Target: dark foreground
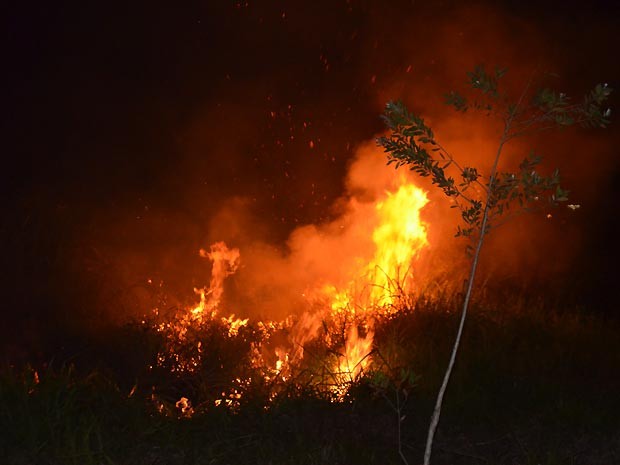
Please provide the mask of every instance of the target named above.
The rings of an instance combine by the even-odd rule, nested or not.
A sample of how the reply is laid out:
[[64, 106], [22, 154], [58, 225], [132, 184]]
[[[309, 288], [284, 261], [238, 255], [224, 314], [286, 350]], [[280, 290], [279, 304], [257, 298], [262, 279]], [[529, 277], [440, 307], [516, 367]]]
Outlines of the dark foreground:
[[[166, 377], [164, 373], [140, 370], [140, 362], [147, 366], [152, 352], [130, 348], [151, 347], [144, 341], [152, 336], [139, 328], [128, 328], [109, 337], [113, 348], [67, 362], [55, 359], [45, 367], [6, 367], [0, 379], [0, 456], [3, 464], [330, 464], [403, 464], [398, 452], [398, 416], [389, 404], [408, 399], [401, 411], [402, 451], [410, 464], [421, 464], [428, 420], [456, 326], [457, 316], [434, 305], [403, 313], [378, 327], [374, 360], [383, 359], [388, 370], [381, 375], [371, 374], [352, 384], [344, 402], [335, 403], [313, 383], [290, 383], [269, 403], [265, 385], [248, 388], [235, 408], [214, 405], [209, 393], [225, 389], [223, 371], [211, 370], [194, 377]], [[576, 312], [560, 313], [521, 302], [508, 310], [475, 310], [468, 323], [464, 342], [448, 394], [434, 449], [433, 464], [441, 464], [608, 465], [620, 463], [620, 341], [618, 323]], [[181, 393], [197, 401], [194, 416], [184, 417], [174, 405]], [[239, 364], [238, 347], [217, 344], [220, 368], [229, 359]]]

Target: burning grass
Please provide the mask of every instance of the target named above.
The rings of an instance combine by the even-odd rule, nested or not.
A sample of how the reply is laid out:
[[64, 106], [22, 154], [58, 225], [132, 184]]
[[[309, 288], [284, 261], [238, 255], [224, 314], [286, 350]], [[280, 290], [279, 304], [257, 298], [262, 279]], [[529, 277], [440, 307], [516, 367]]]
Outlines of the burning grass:
[[[373, 343], [376, 324], [395, 315], [404, 307], [403, 302], [417, 291], [411, 267], [422, 250], [428, 246], [427, 227], [420, 215], [428, 200], [425, 192], [403, 175], [392, 178], [392, 188], [383, 192], [375, 201], [359, 205], [355, 199], [350, 199], [350, 220], [327, 236], [316, 233], [312, 241], [305, 241], [303, 255], [311, 254], [328, 263], [335, 247], [355, 240], [355, 254], [331, 261], [338, 272], [310, 280], [304, 284], [300, 309], [280, 320], [240, 318], [229, 312], [223, 302], [225, 280], [236, 273], [242, 260], [239, 248], [230, 248], [223, 242], [212, 243], [209, 250], [200, 250], [200, 256], [211, 262], [211, 278], [208, 287], [193, 289], [200, 299], [195, 305], [162, 311], [166, 304], [159, 305], [141, 321], [145, 329], [159, 333], [165, 342], [164, 349], [158, 352], [156, 362], [148, 367], [182, 377], [198, 373], [209, 378], [217, 392], [192, 393], [194, 406], [190, 405], [190, 395], [184, 393], [177, 402], [186, 415], [209, 406], [224, 404], [234, 408], [240, 405], [245, 392], [268, 386], [270, 401], [291, 388], [317, 390], [334, 401], [343, 401], [347, 394], [348, 386], [379, 365], [373, 364]], [[219, 356], [222, 344], [233, 345], [238, 356], [229, 367]], [[324, 225], [326, 231], [334, 229], [334, 225]], [[218, 386], [231, 383], [232, 387], [225, 389]]]
[[[340, 355], [323, 337], [307, 345], [303, 362], [286, 376], [282, 373], [268, 379], [252, 362], [252, 341], [263, 334], [250, 323], [230, 337], [227, 324], [220, 320], [194, 328], [203, 343], [205, 355], [194, 370], [171, 372], [167, 366], [157, 366], [157, 355], [169, 345], [162, 333], [139, 326], [125, 328], [125, 347], [138, 346], [141, 340], [149, 339], [150, 352], [144, 351], [142, 363], [156, 368], [133, 374], [122, 368], [122, 343], [118, 347], [119, 355], [92, 373], [76, 359], [76, 367], [51, 365], [44, 367], [3, 370], [0, 386], [0, 427], [4, 433], [0, 453], [8, 463], [76, 464], [91, 463], [143, 464], [166, 463], [300, 463], [305, 464], [400, 463], [396, 451], [396, 424], [385, 397], [379, 392], [370, 369], [347, 383], [343, 394], [319, 382]], [[575, 312], [560, 312], [539, 306], [507, 305], [477, 308], [472, 315], [442, 421], [436, 463], [492, 463], [601, 464], [616, 463], [620, 455], [620, 432], [617, 421], [620, 359], [616, 324]], [[372, 352], [374, 370], [382, 370], [390, 382], [384, 392], [389, 398], [398, 382], [401, 368], [414, 372], [415, 378], [404, 413], [403, 438], [405, 455], [412, 461], [421, 456], [426, 425], [456, 325], [455, 302], [418, 302], [417, 306], [376, 320]], [[341, 332], [339, 347], [347, 335]]]
[[[9, 432], [0, 446], [7, 463], [97, 463], [140, 464], [213, 463], [306, 464], [400, 463], [396, 444], [400, 436], [404, 455], [413, 460], [421, 455], [427, 423], [457, 324], [458, 293], [425, 292], [421, 278], [432, 276], [420, 258], [431, 245], [429, 227], [422, 218], [427, 195], [404, 175], [381, 185], [368, 202], [353, 195], [347, 200], [344, 214], [331, 223], [297, 229], [289, 240], [291, 259], [265, 260], [278, 271], [258, 266], [265, 282], [298, 299], [286, 315], [275, 318], [241, 315], [226, 300], [225, 283], [243, 272], [245, 255], [221, 241], [198, 253], [211, 267], [209, 284], [195, 290], [195, 302], [170, 305], [162, 286], [158, 288], [158, 303], [139, 321], [76, 347], [70, 365], [47, 364], [21, 370], [5, 369], [0, 384], [0, 429]], [[442, 421], [436, 463], [612, 463], [619, 458], [620, 431], [614, 413], [619, 408], [616, 393], [620, 389], [617, 326], [573, 312], [562, 313], [539, 302], [507, 296], [494, 299], [487, 297], [471, 316]]]

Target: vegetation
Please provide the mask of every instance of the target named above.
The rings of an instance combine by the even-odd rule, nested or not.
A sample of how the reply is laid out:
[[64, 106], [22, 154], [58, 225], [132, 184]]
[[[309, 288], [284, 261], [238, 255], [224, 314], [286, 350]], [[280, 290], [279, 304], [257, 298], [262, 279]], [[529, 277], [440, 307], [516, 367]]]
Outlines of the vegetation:
[[[92, 361], [76, 358], [73, 365], [50, 363], [43, 367], [5, 367], [0, 380], [0, 455], [6, 464], [221, 464], [246, 463], [269, 464], [385, 464], [401, 462], [395, 447], [397, 423], [376, 386], [376, 377], [370, 373], [350, 385], [344, 402], [336, 403], [318, 389], [292, 381], [282, 383], [281, 393], [269, 402], [269, 385], [246, 386], [238, 406], [214, 405], [215, 390], [240, 388], [230, 377], [224, 386], [225, 376], [204, 376], [210, 366], [195, 374], [136, 373], [122, 364], [134, 356], [136, 366], [153, 364], [159, 343], [156, 336], [137, 326], [127, 328], [115, 341], [117, 348], [143, 346], [150, 348], [101, 361], [96, 371], [91, 371]], [[465, 348], [454, 372], [444, 410], [445, 426], [438, 429], [434, 460], [437, 464], [610, 464], [620, 460], [620, 426], [617, 421], [620, 359], [619, 324], [577, 312], [551, 310], [542, 304], [522, 301], [513, 307], [498, 305], [473, 306], [463, 344]], [[427, 422], [449, 353], [450, 342], [459, 317], [453, 302], [422, 302], [378, 323], [373, 357], [382, 359], [392, 370], [386, 378], [391, 384], [399, 381], [401, 367], [417, 374], [402, 411], [403, 453], [411, 461], [422, 456]], [[206, 339], [214, 342], [218, 357], [207, 364], [229, 366], [242, 362], [239, 340], [216, 338], [213, 331]], [[182, 394], [194, 401], [195, 414], [186, 416], [174, 405]]]
[[[486, 464], [599, 465], [620, 462], [620, 426], [617, 421], [620, 359], [619, 322], [586, 313], [583, 309], [559, 308], [534, 296], [514, 295], [473, 299], [460, 356], [447, 387], [444, 368], [455, 352], [449, 352], [455, 328], [465, 320], [455, 310], [461, 302], [458, 296], [427, 300], [400, 299], [399, 310], [376, 318], [371, 368], [355, 379], [340, 379], [341, 388], [335, 396], [332, 384], [326, 383], [325, 367], [333, 366], [345, 341], [342, 333], [308, 342], [303, 360], [292, 371], [267, 378], [253, 362], [254, 343], [264, 337], [263, 329], [250, 323], [231, 335], [229, 326], [214, 318], [190, 326], [182, 339], [171, 341], [153, 326], [138, 324], [86, 332], [77, 324], [65, 333], [47, 328], [62, 344], [62, 350], [46, 352], [16, 329], [8, 362], [0, 371], [0, 456], [5, 464], [149, 464], [395, 464], [403, 461], [418, 462], [426, 450], [427, 419], [436, 408], [435, 395], [443, 382], [448, 392], [434, 446], [436, 464]], [[494, 219], [507, 218], [502, 202], [537, 202], [532, 192], [547, 192], [553, 202], [565, 201], [557, 176], [534, 175], [539, 158], [528, 156], [514, 183], [508, 175], [485, 185], [477, 170], [463, 167], [458, 184], [443, 170], [449, 168], [430, 162], [429, 176], [435, 176], [444, 191], [460, 201], [476, 192], [483, 194], [481, 202], [459, 204], [466, 224], [458, 234], [475, 239], [483, 236], [484, 194], [498, 193], [491, 201]], [[566, 96], [542, 93], [541, 121], [554, 115], [553, 107], [567, 108]], [[602, 86], [588, 97], [600, 124], [606, 124], [607, 113], [599, 104], [596, 91], [608, 96], [609, 88]], [[453, 92], [448, 101], [459, 110], [484, 107]], [[576, 107], [552, 122], [561, 125], [580, 121]], [[403, 106], [393, 105], [394, 118], [414, 119]], [[478, 70], [476, 76], [492, 89], [499, 74], [486, 76]], [[180, 369], [175, 357], [198, 362], [191, 370]], [[482, 93], [486, 97], [498, 97], [492, 90]], [[325, 333], [339, 328], [325, 324]], [[32, 346], [32, 354], [18, 352]], [[70, 286], [49, 286], [63, 291]], [[69, 315], [72, 309], [58, 306]]]
[[[504, 148], [513, 139], [536, 132], [578, 124], [604, 128], [609, 122], [610, 109], [605, 107], [612, 90], [605, 84], [599, 84], [578, 103], [572, 103], [566, 94], [555, 92], [545, 87], [532, 91], [534, 76], [528, 81], [519, 97], [513, 100], [508, 93], [500, 89], [499, 82], [507, 70], [498, 68], [492, 73], [488, 73], [483, 66], [477, 66], [468, 76], [469, 85], [474, 91], [473, 97], [466, 97], [454, 91], [446, 95], [446, 103], [462, 113], [471, 109], [481, 111], [500, 120], [502, 124], [496, 151], [490, 161], [490, 172], [485, 176], [479, 168], [462, 164], [440, 143], [421, 117], [409, 112], [402, 102], [388, 103], [383, 117], [391, 133], [377, 141], [388, 153], [388, 164], [394, 164], [397, 168], [405, 165], [422, 177], [428, 177], [452, 202], [452, 207], [460, 209], [463, 226], [458, 226], [456, 235], [471, 238], [471, 244], [466, 248], [471, 256], [471, 267], [465, 287], [460, 321], [451, 354], [430, 422], [424, 460], [424, 465], [429, 465], [434, 437], [439, 421], [444, 397], [456, 359], [471, 298], [480, 257], [486, 235], [518, 206], [517, 213], [540, 208], [544, 198], [553, 206], [568, 200], [568, 192], [560, 187], [560, 177], [557, 169], [549, 176], [542, 175], [536, 170], [542, 159], [532, 152], [522, 160], [516, 172], [501, 172], [500, 165]], [[448, 169], [456, 171], [457, 180], [449, 175]]]

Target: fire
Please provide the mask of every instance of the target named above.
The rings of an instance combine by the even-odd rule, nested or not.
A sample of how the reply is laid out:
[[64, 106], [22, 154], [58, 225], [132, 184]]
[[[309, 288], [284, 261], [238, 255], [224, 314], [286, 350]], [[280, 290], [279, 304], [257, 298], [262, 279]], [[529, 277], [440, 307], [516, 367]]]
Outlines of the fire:
[[[280, 321], [252, 321], [248, 318], [237, 318], [233, 312], [223, 317], [221, 307], [225, 280], [237, 271], [241, 262], [240, 251], [221, 242], [212, 243], [209, 251], [200, 250], [200, 256], [211, 261], [212, 270], [209, 286], [195, 291], [200, 297], [198, 304], [187, 309], [173, 321], [162, 323], [156, 328], [170, 340], [168, 352], [159, 354], [158, 360], [161, 365], [173, 364], [173, 371], [194, 371], [207, 348], [200, 340], [195, 343], [193, 355], [179, 355], [176, 348], [180, 342], [185, 341], [191, 329], [203, 325], [221, 325], [228, 338], [239, 338], [241, 329], [258, 336], [258, 340], [252, 343], [252, 366], [259, 371], [266, 382], [294, 380], [296, 368], [307, 358], [306, 352], [307, 346], [319, 337], [338, 355], [325, 363], [323, 373], [329, 373], [330, 380], [318, 381], [340, 399], [346, 391], [346, 387], [372, 365], [375, 318], [388, 316], [400, 310], [399, 300], [404, 295], [415, 293], [415, 277], [413, 271], [416, 258], [428, 244], [427, 226], [421, 218], [421, 211], [428, 202], [425, 192], [403, 176], [397, 179], [396, 186], [383, 192], [364, 217], [365, 226], [358, 229], [371, 236], [367, 243], [372, 250], [360, 252], [360, 256], [348, 257], [355, 266], [334, 266], [345, 273], [335, 282], [309, 283], [305, 296], [307, 308]], [[217, 405], [234, 403], [240, 399], [241, 393], [236, 390], [216, 402]], [[176, 406], [184, 413], [191, 412], [191, 407], [183, 397]], [[284, 340], [272, 336], [285, 333]]]
[[380, 225], [373, 231], [373, 241], [376, 246], [375, 258], [369, 266], [374, 274], [374, 287], [372, 291], [372, 297], [375, 304], [382, 306], [394, 304], [394, 291], [409, 290], [413, 282], [412, 277], [409, 273], [412, 261], [428, 243], [426, 227], [420, 217], [420, 211], [428, 203], [428, 199], [424, 191], [412, 184], [406, 182], [393, 194], [388, 192], [385, 200], [378, 203], [376, 207], [380, 218]]
[[188, 417], [193, 415], [194, 411], [191, 405], [191, 402], [186, 397], [182, 397], [175, 403], [175, 407], [180, 411], [181, 416]]
[[421, 209], [429, 202], [426, 193], [421, 189], [401, 178], [401, 184], [395, 192], [386, 192], [384, 198], [375, 204], [376, 225], [372, 233], [372, 238], [375, 250], [373, 257], [361, 268], [361, 273], [356, 270], [343, 290], [339, 290], [332, 284], [324, 285], [323, 292], [329, 297], [331, 308], [335, 311], [349, 310], [353, 314], [361, 312], [374, 311], [378, 309], [389, 310], [394, 303], [396, 295], [413, 291], [414, 280], [411, 271], [412, 262], [428, 243], [427, 236], [427, 228], [420, 216]]
[[[348, 289], [337, 292], [333, 286], [327, 286], [323, 289], [331, 298], [331, 309], [337, 313], [347, 312], [353, 323], [347, 330], [344, 354], [340, 358], [337, 371], [342, 379], [343, 375], [350, 380], [356, 379], [369, 365], [371, 361], [370, 354], [374, 337], [374, 315], [389, 314], [399, 309], [395, 305], [395, 299], [400, 295], [412, 292], [414, 281], [411, 271], [411, 264], [424, 247], [428, 245], [427, 228], [420, 216], [421, 209], [429, 202], [426, 193], [403, 177], [396, 192], [385, 192], [385, 198], [376, 204], [377, 224], [372, 235], [375, 251], [373, 258], [365, 267], [365, 274], [361, 283], [357, 280], [349, 283]], [[356, 316], [361, 319], [360, 323], [365, 326], [365, 336], [360, 336], [356, 320]], [[369, 289], [370, 292], [354, 295], [355, 289]]]
[[212, 268], [210, 284], [208, 288], [194, 290], [200, 297], [200, 304], [190, 311], [197, 319], [201, 320], [207, 315], [212, 318], [217, 313], [220, 301], [224, 291], [223, 284], [225, 279], [236, 272], [239, 265], [240, 254], [238, 249], [228, 249], [225, 243], [221, 242], [212, 243], [210, 253], [203, 249], [199, 252], [201, 257], [209, 259], [213, 263]]
[[338, 368], [338, 373], [340, 377], [339, 381], [343, 383], [354, 381], [370, 363], [370, 355], [372, 348], [373, 339], [374, 335], [374, 331], [370, 327], [365, 337], [360, 337], [358, 327], [354, 325], [348, 329], [347, 338], [345, 348], [345, 354], [340, 358]]

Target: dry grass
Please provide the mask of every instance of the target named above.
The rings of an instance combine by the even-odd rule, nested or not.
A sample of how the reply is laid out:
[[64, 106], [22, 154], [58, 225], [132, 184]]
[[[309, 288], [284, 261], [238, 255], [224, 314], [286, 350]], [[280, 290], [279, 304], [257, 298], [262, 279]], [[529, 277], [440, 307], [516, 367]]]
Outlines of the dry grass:
[[[427, 423], [458, 319], [449, 302], [424, 303], [377, 323], [374, 359], [390, 380], [381, 393], [370, 373], [351, 385], [344, 403], [334, 403], [313, 383], [295, 383], [280, 387], [280, 395], [272, 402], [267, 401], [273, 386], [258, 382], [247, 386], [239, 406], [235, 410], [212, 405], [219, 390], [231, 387], [231, 375], [246, 362], [244, 340], [230, 341], [213, 332], [209, 337], [211, 356], [196, 374], [175, 376], [163, 371], [144, 370], [158, 350], [159, 339], [138, 326], [110, 332], [107, 348], [87, 347], [73, 361], [74, 365], [38, 367], [39, 383], [35, 383], [32, 368], [5, 368], [0, 384], [0, 454], [8, 464], [224, 464], [241, 463], [266, 464], [398, 464], [396, 422], [383, 394], [392, 395], [399, 384], [398, 373], [405, 369], [416, 379], [403, 412], [403, 451], [411, 464], [421, 459]], [[615, 412], [620, 411], [620, 345], [617, 322], [575, 312], [561, 312], [519, 302], [512, 306], [486, 306], [472, 311], [439, 428], [434, 459], [435, 464], [607, 464], [620, 462], [620, 429]], [[184, 394], [200, 407], [192, 418], [178, 418], [173, 402]], [[159, 414], [157, 407], [162, 404], [172, 415]], [[318, 346], [314, 347], [315, 353], [329, 354]], [[150, 396], [154, 388], [158, 395], [155, 403]], [[307, 370], [299, 381], [313, 374]], [[137, 388], [131, 397], [128, 393], [135, 384]]]

